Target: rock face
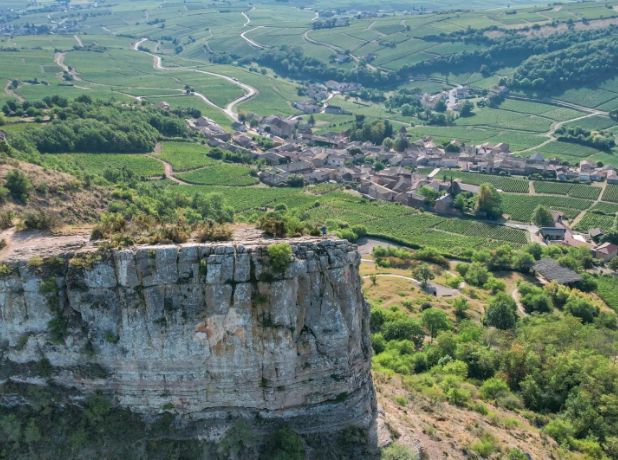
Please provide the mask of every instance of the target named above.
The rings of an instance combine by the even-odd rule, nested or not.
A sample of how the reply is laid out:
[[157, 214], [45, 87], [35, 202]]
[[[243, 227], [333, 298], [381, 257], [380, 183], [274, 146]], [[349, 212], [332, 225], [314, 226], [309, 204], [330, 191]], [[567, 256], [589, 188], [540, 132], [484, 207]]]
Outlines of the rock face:
[[[350, 424], [370, 427], [375, 419], [375, 401], [370, 371], [369, 308], [363, 297], [359, 272], [360, 256], [355, 247], [344, 241], [329, 241], [292, 243], [293, 260], [283, 274], [274, 272], [265, 246], [185, 245], [143, 247], [102, 252], [82, 252], [40, 261], [24, 261], [0, 265], [0, 344], [3, 348], [0, 382], [12, 381], [43, 385], [49, 382], [84, 392], [99, 390], [121, 405], [150, 417], [169, 410], [187, 420], [219, 420], [237, 417], [284, 420], [300, 432], [311, 433], [339, 430]], [[41, 376], [41, 366], [51, 370]]]

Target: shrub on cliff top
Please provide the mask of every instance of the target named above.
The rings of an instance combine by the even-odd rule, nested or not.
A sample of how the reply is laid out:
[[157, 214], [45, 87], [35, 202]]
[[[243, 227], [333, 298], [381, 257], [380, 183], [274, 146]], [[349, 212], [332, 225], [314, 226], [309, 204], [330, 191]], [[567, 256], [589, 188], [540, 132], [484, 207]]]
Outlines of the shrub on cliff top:
[[269, 256], [271, 260], [271, 265], [275, 273], [281, 273], [285, 271], [292, 262], [292, 249], [288, 243], [282, 243], [269, 246], [267, 250]]

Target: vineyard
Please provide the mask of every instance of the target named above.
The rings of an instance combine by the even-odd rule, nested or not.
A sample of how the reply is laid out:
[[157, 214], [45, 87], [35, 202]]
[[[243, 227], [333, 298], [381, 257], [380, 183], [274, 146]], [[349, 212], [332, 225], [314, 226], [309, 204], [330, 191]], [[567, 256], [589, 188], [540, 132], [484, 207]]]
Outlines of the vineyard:
[[163, 142], [161, 145], [161, 153], [155, 156], [172, 165], [173, 171], [185, 171], [210, 165], [217, 164], [217, 161], [205, 156], [210, 149], [199, 144], [186, 142]]
[[615, 221], [615, 217], [613, 216], [598, 214], [590, 212], [587, 212], [581, 220], [577, 224], [574, 228], [574, 230], [579, 231], [583, 233], [587, 233], [590, 229], [599, 228], [605, 231], [611, 230], [614, 226]]
[[426, 246], [434, 247], [444, 253], [456, 256], [461, 255], [474, 248], [493, 248], [501, 245], [508, 244], [518, 247], [518, 244], [508, 243], [502, 240], [493, 240], [480, 236], [470, 236], [458, 234], [448, 234], [443, 231], [432, 228], [440, 223], [440, 217], [423, 214], [404, 216], [397, 218], [390, 218], [373, 220], [364, 224], [368, 230], [369, 234], [394, 240], [413, 247]]
[[529, 222], [536, 206], [543, 205], [564, 212], [567, 219], [571, 219], [578, 215], [580, 211], [586, 210], [591, 206], [592, 201], [575, 198], [565, 198], [553, 196], [525, 196], [510, 194], [503, 194], [502, 197], [504, 213], [510, 216], [511, 219], [516, 221]]
[[282, 199], [287, 196], [299, 193], [297, 190], [286, 188], [237, 187], [237, 188], [227, 187], [208, 186], [178, 185], [174, 189], [186, 195], [191, 196], [197, 193], [205, 194], [216, 193], [224, 194], [227, 204], [234, 208], [236, 212], [241, 212], [265, 206], [271, 203], [276, 204], [277, 200]]
[[611, 276], [601, 276], [597, 280], [598, 286], [597, 290], [598, 294], [607, 304], [611, 308], [618, 312], [618, 278]]
[[447, 219], [447, 220], [435, 227], [437, 229], [452, 233], [468, 236], [482, 237], [491, 240], [496, 240], [519, 244], [527, 244], [528, 242], [526, 231], [516, 229], [504, 226], [485, 224], [469, 220], [455, 219]]
[[565, 183], [538, 181], [534, 181], [533, 185], [536, 192], [539, 193], [562, 195], [578, 198], [589, 199], [596, 200], [600, 194], [602, 188], [588, 185]]
[[164, 171], [163, 165], [158, 161], [140, 154], [65, 154], [61, 155], [51, 154], [45, 156], [51, 158], [57, 157], [60, 160], [71, 162], [76, 164], [85, 171], [101, 174], [106, 170], [111, 169], [124, 169], [133, 173], [137, 176], [150, 176], [163, 175]]
[[176, 177], [186, 182], [199, 185], [214, 185], [237, 186], [247, 186], [259, 183], [258, 179], [250, 175], [251, 169], [247, 167], [229, 164], [220, 163], [213, 166], [186, 173], [178, 174]]
[[618, 204], [609, 203], [603, 202], [599, 202], [589, 211], [594, 212], [613, 215], [617, 213], [618, 211]]
[[618, 203], [618, 185], [608, 184], [606, 187], [602, 200], [605, 201], [616, 203]]
[[462, 182], [473, 185], [480, 185], [484, 183], [492, 183], [496, 188], [505, 192], [518, 193], [529, 193], [529, 181], [522, 179], [517, 179], [510, 177], [492, 175], [450, 170], [441, 170], [436, 177], [442, 177], [446, 174], [447, 180], [451, 178], [455, 179], [458, 178], [462, 180]]

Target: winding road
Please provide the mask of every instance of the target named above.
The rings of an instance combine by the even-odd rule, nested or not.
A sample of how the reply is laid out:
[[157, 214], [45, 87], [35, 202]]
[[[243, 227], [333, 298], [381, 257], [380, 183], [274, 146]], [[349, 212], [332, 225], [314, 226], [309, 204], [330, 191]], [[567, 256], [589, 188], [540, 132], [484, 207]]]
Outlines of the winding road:
[[25, 102], [24, 98], [13, 91], [12, 92], [11, 85], [12, 81], [10, 80], [9, 79], [4, 87], [4, 92], [8, 95], [15, 98], [20, 102]]
[[[315, 45], [320, 46], [326, 47], [330, 49], [334, 52], [338, 54], [343, 54], [343, 49], [339, 48], [334, 45], [331, 45], [327, 43], [320, 42], [309, 37], [308, 34], [312, 29], [306, 31], [301, 35], [304, 40]], [[369, 70], [376, 71], [379, 69], [372, 65], [367, 63], [366, 66]], [[358, 63], [361, 59], [350, 53], [349, 55], [354, 61]]]
[[[552, 142], [557, 140], [555, 137], [555, 131], [565, 124], [599, 115], [603, 115], [606, 113], [592, 109], [587, 109], [592, 111], [583, 116], [568, 120], [553, 123], [549, 131], [543, 134], [544, 137], [548, 137], [548, 139], [542, 143], [534, 147], [522, 150], [515, 153], [524, 153], [533, 151], [537, 150], [546, 145]], [[582, 108], [577, 110], [583, 110]]]
[[[146, 157], [156, 160], [163, 164], [166, 178], [180, 185], [192, 185], [188, 183], [181, 180], [174, 176], [174, 173], [172, 165], [158, 157], [149, 154], [145, 154]], [[156, 146], [160, 149], [160, 143]], [[156, 148], [155, 151], [156, 154]]]
[[231, 101], [224, 107], [219, 107], [211, 101], [204, 95], [195, 91], [195, 95], [201, 98], [204, 102], [212, 107], [222, 111], [231, 121], [238, 121], [238, 116], [234, 109], [238, 105], [249, 100], [259, 94], [258, 90], [229, 76], [224, 75], [212, 72], [195, 69], [178, 67], [171, 69], [162, 66], [161, 57], [155, 55], [146, 51], [139, 50], [140, 45], [148, 40], [146, 37], [134, 43], [133, 50], [138, 51], [153, 58], [153, 68], [157, 70], [186, 70], [213, 76], [224, 79], [242, 88], [245, 92], [245, 94]]
[[265, 46], [264, 46], [245, 36], [245, 34], [264, 27], [265, 26], [258, 26], [256, 27], [241, 33], [240, 35], [244, 40], [248, 42], [250, 46], [252, 46], [261, 50], [265, 50], [269, 48]]

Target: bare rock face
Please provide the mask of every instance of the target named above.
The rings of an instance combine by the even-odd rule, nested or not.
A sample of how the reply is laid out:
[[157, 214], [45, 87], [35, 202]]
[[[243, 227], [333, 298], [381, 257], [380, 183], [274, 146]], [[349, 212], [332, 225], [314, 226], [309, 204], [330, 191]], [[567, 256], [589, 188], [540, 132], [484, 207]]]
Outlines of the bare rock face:
[[[121, 405], [150, 417], [169, 410], [187, 420], [222, 420], [237, 416], [284, 420], [300, 432], [315, 433], [337, 431], [350, 424], [371, 427], [375, 418], [375, 401], [370, 371], [369, 308], [363, 297], [359, 272], [360, 256], [355, 247], [346, 241], [292, 242], [293, 260], [284, 273], [274, 273], [265, 246], [200, 245], [196, 244], [144, 247], [101, 252], [83, 252], [47, 259], [43, 264], [24, 261], [1, 265], [0, 276], [0, 344], [4, 350], [0, 367], [0, 383], [10, 381], [44, 385], [51, 381], [57, 385], [86, 392], [100, 390]], [[32, 364], [44, 361], [52, 366], [49, 375], [41, 376]]]

